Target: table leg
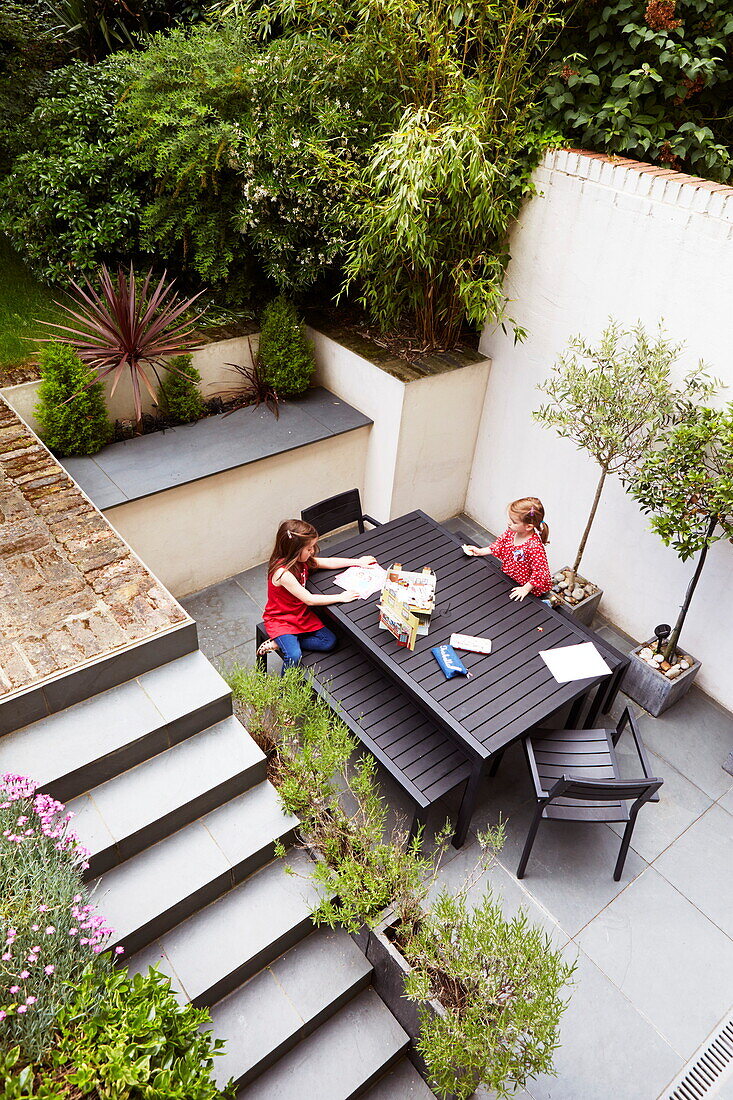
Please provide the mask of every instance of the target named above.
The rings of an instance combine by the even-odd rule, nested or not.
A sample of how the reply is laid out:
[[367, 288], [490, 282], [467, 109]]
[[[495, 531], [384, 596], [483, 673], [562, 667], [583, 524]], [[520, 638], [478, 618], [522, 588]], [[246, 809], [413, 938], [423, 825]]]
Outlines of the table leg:
[[477, 760], [474, 764], [471, 774], [468, 779], [460, 807], [456, 824], [456, 829], [452, 841], [454, 848], [460, 848], [464, 844], [473, 814], [483, 771], [482, 762]]
[[588, 693], [586, 692], [575, 700], [571, 707], [566, 720], [566, 728], [571, 729], [575, 729], [579, 728], [580, 717], [584, 706], [588, 697]]
[[583, 728], [588, 729], [593, 728], [601, 708], [608, 696], [611, 681], [613, 677], [605, 677], [597, 687], [584, 722]]

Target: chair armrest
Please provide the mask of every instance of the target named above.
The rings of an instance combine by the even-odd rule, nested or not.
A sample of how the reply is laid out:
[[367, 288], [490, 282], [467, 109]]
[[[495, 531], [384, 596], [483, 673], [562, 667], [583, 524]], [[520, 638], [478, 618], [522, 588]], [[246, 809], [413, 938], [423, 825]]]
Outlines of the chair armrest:
[[372, 526], [377, 527], [382, 526], [381, 522], [374, 519], [366, 514], [362, 514], [362, 520], [367, 522], [371, 524]]
[[[644, 745], [634, 716], [629, 707], [626, 707], [618, 724], [616, 737], [614, 743], [617, 741], [627, 724], [631, 730], [642, 769], [645, 779], [655, 778], [652, 774]], [[659, 795], [657, 791], [651, 798], [650, 801], [659, 801]]]

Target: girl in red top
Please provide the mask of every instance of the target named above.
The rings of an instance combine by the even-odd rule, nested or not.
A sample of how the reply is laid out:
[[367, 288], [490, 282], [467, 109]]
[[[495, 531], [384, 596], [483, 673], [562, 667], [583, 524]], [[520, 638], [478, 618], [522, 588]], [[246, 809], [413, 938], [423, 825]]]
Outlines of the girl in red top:
[[492, 555], [500, 560], [503, 570], [517, 585], [510, 593], [510, 599], [522, 601], [529, 592], [541, 597], [550, 591], [552, 584], [544, 545], [549, 541], [549, 527], [544, 521], [544, 509], [538, 498], [528, 497], [513, 501], [508, 507], [509, 526], [502, 536], [489, 546], [482, 548], [471, 545], [465, 547], [466, 552], [475, 556]]
[[311, 607], [350, 602], [359, 597], [353, 593], [347, 592], [330, 596], [311, 593], [306, 587], [308, 575], [314, 568], [345, 568], [351, 566], [377, 564], [374, 556], [365, 556], [358, 559], [316, 557], [318, 546], [318, 533], [312, 525], [301, 520], [294, 519], [283, 522], [278, 529], [274, 548], [269, 562], [267, 599], [263, 619], [270, 640], [260, 646], [258, 654], [279, 650], [283, 657], [282, 672], [299, 664], [304, 650], [328, 652], [334, 648], [337, 640], [335, 634], [324, 626]]

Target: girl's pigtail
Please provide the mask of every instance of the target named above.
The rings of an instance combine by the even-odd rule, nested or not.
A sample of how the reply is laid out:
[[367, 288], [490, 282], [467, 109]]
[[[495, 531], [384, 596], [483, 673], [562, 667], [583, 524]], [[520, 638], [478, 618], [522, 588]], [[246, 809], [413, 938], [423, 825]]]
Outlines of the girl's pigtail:
[[548, 524], [544, 521], [542, 521], [538, 529], [538, 533], [541, 540], [543, 544], [547, 544], [549, 541], [549, 528]]

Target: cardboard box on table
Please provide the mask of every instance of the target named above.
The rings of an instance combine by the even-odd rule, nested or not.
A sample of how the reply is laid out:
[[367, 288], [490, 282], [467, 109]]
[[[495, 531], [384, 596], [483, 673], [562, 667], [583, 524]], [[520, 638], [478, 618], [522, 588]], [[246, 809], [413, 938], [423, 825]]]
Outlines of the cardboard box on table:
[[425, 566], [420, 573], [403, 570], [400, 563], [395, 563], [388, 572], [381, 594], [379, 609], [380, 628], [390, 632], [400, 646], [413, 650], [417, 637], [427, 635], [431, 616], [435, 606], [436, 577], [431, 568]]

